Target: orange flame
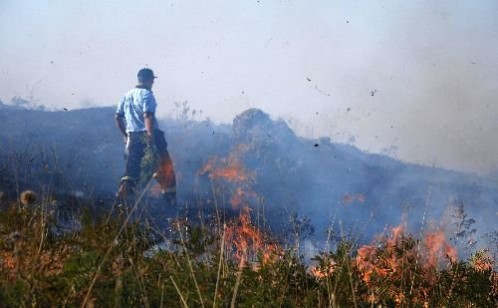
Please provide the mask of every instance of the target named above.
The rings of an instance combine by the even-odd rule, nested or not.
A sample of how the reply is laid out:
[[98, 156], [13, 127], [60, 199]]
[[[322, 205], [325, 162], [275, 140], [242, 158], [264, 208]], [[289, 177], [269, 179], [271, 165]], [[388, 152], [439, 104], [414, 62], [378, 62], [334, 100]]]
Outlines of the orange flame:
[[269, 237], [255, 227], [252, 223], [250, 215], [250, 208], [246, 206], [241, 209], [239, 217], [226, 226], [225, 237], [226, 244], [234, 257], [238, 260], [255, 261], [259, 255], [262, 257], [262, 262], [266, 263], [272, 260], [278, 253], [278, 246], [272, 243]]
[[154, 197], [157, 198], [162, 194], [162, 189], [160, 184], [156, 183], [155, 183], [153, 187], [150, 190], [149, 194]]
[[322, 279], [331, 276], [334, 272], [335, 268], [337, 264], [334, 260], [330, 260], [324, 267], [312, 266], [309, 267], [309, 271], [311, 275], [318, 279]]
[[471, 263], [474, 269], [479, 272], [483, 272], [487, 271], [492, 270], [494, 266], [494, 262], [488, 251], [484, 250], [481, 250], [476, 253], [471, 259]]
[[270, 261], [278, 254], [278, 246], [272, 243], [268, 236], [252, 224], [250, 212], [250, 199], [258, 196], [251, 188], [251, 185], [255, 179], [255, 173], [247, 170], [243, 163], [242, 156], [248, 147], [244, 145], [238, 145], [233, 148], [231, 154], [226, 158], [213, 158], [208, 161], [199, 172], [200, 176], [206, 174], [212, 179], [220, 180], [235, 184], [236, 186], [229, 201], [230, 205], [235, 209], [240, 208], [240, 213], [239, 217], [228, 224], [225, 233], [225, 242], [231, 255], [245, 265], [249, 262], [254, 261], [261, 255], [263, 264]]
[[154, 175], [155, 178], [159, 185], [162, 190], [176, 189], [176, 177], [172, 161], [167, 153], [159, 157], [159, 164]]
[[[457, 250], [447, 242], [444, 231], [440, 229], [426, 234], [424, 244], [417, 248], [416, 244], [410, 245], [406, 245], [406, 222], [390, 229], [390, 234], [379, 238], [377, 243], [361, 246], [358, 250], [355, 262], [364, 282], [370, 285], [373, 279], [398, 279], [406, 275], [407, 267], [409, 263], [413, 264], [417, 258], [422, 265], [428, 280], [432, 280], [432, 269], [436, 267], [441, 260], [445, 259], [455, 263], [458, 255]], [[400, 256], [399, 251], [403, 252]]]
[[246, 182], [253, 179], [254, 175], [246, 170], [240, 160], [232, 157], [222, 159], [214, 158], [210, 159], [200, 171], [200, 175], [208, 174], [210, 178], [215, 179], [220, 179], [225, 180], [231, 182]]
[[366, 197], [363, 194], [359, 193], [352, 195], [346, 193], [346, 194], [343, 195], [342, 202], [345, 204], [350, 204], [356, 201], [360, 202], [358, 203], [363, 203], [366, 201]]
[[427, 261], [426, 266], [431, 267], [436, 266], [438, 261], [442, 257], [449, 260], [451, 262], [456, 262], [458, 254], [455, 248], [446, 241], [446, 236], [443, 230], [440, 229], [435, 231], [427, 233], [425, 237], [425, 243], [427, 254], [426, 252], [426, 257]]

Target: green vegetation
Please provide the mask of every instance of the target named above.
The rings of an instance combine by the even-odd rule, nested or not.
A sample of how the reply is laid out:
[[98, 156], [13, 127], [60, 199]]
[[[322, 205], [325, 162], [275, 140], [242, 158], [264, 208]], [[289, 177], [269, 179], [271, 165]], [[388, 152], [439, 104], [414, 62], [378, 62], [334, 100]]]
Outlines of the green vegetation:
[[[421, 240], [400, 232], [378, 238], [374, 244], [359, 247], [347, 241], [338, 244], [334, 250], [318, 255], [313, 266], [309, 265], [292, 251], [279, 248], [268, 250], [261, 246], [252, 252], [256, 260], [244, 262], [253, 246], [247, 244], [240, 260], [234, 252], [235, 246], [228, 242], [227, 230], [231, 228], [232, 236], [241, 225], [239, 221], [213, 222], [212, 227], [189, 225], [186, 220], [176, 219], [167, 233], [160, 233], [146, 224], [129, 221], [127, 213], [97, 218], [86, 213], [75, 219], [82, 224], [77, 230], [62, 232], [49, 201], [25, 196], [7, 210], [0, 212], [0, 306], [93, 306], [132, 307], [139, 306], [162, 307], [224, 307], [233, 304], [240, 307], [367, 307], [371, 305], [417, 307], [495, 307], [498, 294], [498, 276], [492, 261], [485, 251], [478, 251], [467, 261], [454, 261], [447, 255], [434, 265], [430, 263], [429, 247], [423, 246]], [[153, 241], [160, 234], [172, 242], [172, 249], [150, 253]]]

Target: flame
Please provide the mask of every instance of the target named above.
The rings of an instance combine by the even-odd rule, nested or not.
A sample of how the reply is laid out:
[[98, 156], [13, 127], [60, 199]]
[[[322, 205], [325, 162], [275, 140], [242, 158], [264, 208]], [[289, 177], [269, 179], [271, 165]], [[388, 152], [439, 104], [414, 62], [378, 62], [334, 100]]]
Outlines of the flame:
[[[407, 217], [403, 215], [402, 222], [397, 226], [391, 227], [388, 232], [377, 237], [375, 241], [370, 244], [360, 246], [353, 258], [351, 272], [359, 275], [369, 289], [369, 294], [363, 298], [373, 304], [378, 302], [381, 294], [387, 292], [398, 306], [412, 304], [424, 307], [428, 307], [430, 291], [438, 280], [438, 265], [457, 262], [458, 254], [456, 248], [448, 243], [443, 227], [425, 233], [421, 241], [407, 234]], [[240, 210], [239, 216], [231, 221], [226, 226], [224, 236], [224, 243], [229, 255], [239, 262], [240, 266], [253, 266], [254, 270], [258, 269], [255, 260], [261, 260], [261, 264], [271, 262], [279, 256], [282, 250], [278, 245], [271, 241], [268, 235], [255, 226], [251, 219], [251, 200], [258, 195], [250, 188], [255, 179], [255, 174], [245, 168], [242, 157], [244, 147], [239, 147], [226, 158], [211, 158], [200, 171], [201, 175], [207, 174], [211, 179], [229, 182], [233, 190], [229, 202], [232, 208]], [[330, 259], [324, 265], [308, 267], [309, 274], [317, 279], [328, 278], [335, 274], [338, 260]], [[475, 269], [479, 271], [486, 271], [493, 267], [489, 257], [479, 256], [472, 263]], [[343, 196], [343, 203], [348, 204], [355, 202], [364, 203], [367, 198], [362, 194], [358, 193], [353, 195], [347, 194]], [[386, 289], [381, 288], [389, 281], [395, 281], [400, 283], [402, 287], [390, 287]], [[419, 285], [413, 290], [409, 287], [414, 285], [415, 277], [424, 277], [423, 285]], [[491, 278], [498, 280], [498, 275]]]
[[[420, 243], [416, 241], [411, 237], [405, 235], [407, 228], [406, 217], [404, 217], [400, 225], [390, 228], [390, 232], [386, 235], [381, 235], [371, 244], [361, 246], [358, 250], [354, 262], [357, 271], [366, 285], [372, 288], [371, 301], [374, 304], [376, 296], [374, 292], [381, 291], [376, 289], [376, 286], [382, 285], [384, 281], [398, 281], [410, 284], [414, 276], [422, 275], [427, 283], [427, 287], [418, 287], [416, 297], [426, 302], [430, 293], [428, 289], [437, 281], [436, 273], [435, 269], [440, 265], [441, 261], [446, 260], [450, 262], [456, 262], [458, 254], [456, 249], [448, 243], [443, 228], [439, 228], [425, 234], [424, 241]], [[398, 304], [406, 303], [407, 300], [402, 290], [388, 290]], [[487, 268], [486, 264], [483, 268]]]
[[154, 197], [157, 198], [162, 194], [162, 189], [160, 184], [156, 183], [155, 183], [153, 187], [150, 190], [149, 194]]
[[268, 236], [255, 227], [252, 223], [250, 215], [250, 208], [246, 206], [241, 209], [239, 217], [227, 225], [225, 236], [226, 245], [234, 258], [246, 262], [258, 260], [258, 256], [262, 256], [262, 263], [264, 264], [274, 259], [278, 253], [278, 247], [276, 244], [272, 243]]
[[337, 265], [335, 261], [331, 259], [326, 265], [322, 267], [314, 266], [310, 266], [309, 269], [310, 274], [316, 278], [319, 279], [327, 278], [333, 274]]
[[233, 208], [231, 209], [235, 209], [249, 207], [248, 201], [258, 197], [257, 194], [249, 190], [245, 190], [241, 187], [237, 187], [234, 192], [230, 198], [229, 202]]
[[[386, 277], [400, 272], [400, 265], [397, 256], [394, 252], [396, 249], [402, 246], [402, 241], [406, 228], [406, 217], [403, 217], [402, 222], [398, 226], [390, 228], [390, 234], [384, 238], [380, 238], [381, 245], [370, 244], [361, 246], [358, 250], [356, 260], [356, 264], [361, 273], [363, 281], [368, 284], [370, 283], [373, 275], [380, 277]], [[379, 246], [386, 250], [388, 253], [380, 255], [380, 251]], [[411, 255], [415, 254], [411, 251]]]
[[174, 170], [173, 165], [169, 156], [162, 158], [157, 170], [158, 175], [157, 180], [159, 184], [163, 187], [170, 187], [175, 186], [175, 174]]
[[356, 201], [360, 202], [358, 203], [363, 203], [366, 201], [366, 197], [363, 194], [359, 193], [352, 195], [351, 195], [347, 193], [343, 195], [342, 202], [345, 204], [350, 204]]
[[446, 241], [446, 236], [444, 230], [440, 229], [430, 232], [425, 235], [426, 257], [426, 267], [432, 267], [437, 266], [438, 261], [443, 257], [451, 262], [456, 262], [458, 254], [456, 249]]
[[256, 261], [260, 255], [263, 263], [269, 262], [277, 255], [279, 250], [277, 245], [270, 240], [269, 236], [254, 226], [251, 220], [251, 210], [250, 205], [252, 200], [258, 196], [252, 189], [251, 186], [255, 179], [255, 173], [246, 169], [243, 163], [243, 155], [248, 149], [247, 145], [241, 144], [234, 147], [228, 157], [224, 158], [215, 157], [210, 159], [199, 172], [200, 175], [208, 175], [211, 179], [223, 181], [234, 184], [235, 186], [229, 201], [232, 208], [241, 210], [239, 216], [228, 224], [225, 230], [225, 244], [231, 255], [242, 264], [247, 265], [246, 263]]
[[238, 183], [246, 182], [253, 179], [254, 175], [246, 170], [245, 169], [240, 159], [232, 157], [227, 158], [211, 158], [200, 171], [200, 175], [208, 174], [209, 177], [213, 179], [220, 179], [225, 180], [229, 182], [240, 182]]
[[392, 235], [390, 239], [388, 239], [388, 245], [393, 246], [394, 246], [397, 244], [404, 234], [406, 227], [406, 225], [405, 224], [401, 224], [396, 227], [394, 227], [391, 229], [391, 233]]
[[483, 272], [491, 270], [494, 268], [494, 262], [492, 258], [487, 250], [481, 250], [476, 253], [472, 258], [471, 263], [474, 269], [479, 272]]

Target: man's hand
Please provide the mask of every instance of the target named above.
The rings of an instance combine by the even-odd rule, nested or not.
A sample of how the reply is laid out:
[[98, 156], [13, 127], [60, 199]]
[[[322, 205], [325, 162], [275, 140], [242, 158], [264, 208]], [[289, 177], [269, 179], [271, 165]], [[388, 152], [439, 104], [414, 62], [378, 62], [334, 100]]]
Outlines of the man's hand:
[[153, 130], [153, 114], [151, 113], [146, 112], [145, 114], [144, 112], [144, 120], [145, 124], [147, 141], [148, 145], [152, 147], [154, 143]]
[[125, 127], [124, 119], [122, 115], [118, 114], [116, 114], [115, 117], [115, 121], [118, 128], [123, 136], [125, 144], [126, 144], [127, 140], [127, 133]]

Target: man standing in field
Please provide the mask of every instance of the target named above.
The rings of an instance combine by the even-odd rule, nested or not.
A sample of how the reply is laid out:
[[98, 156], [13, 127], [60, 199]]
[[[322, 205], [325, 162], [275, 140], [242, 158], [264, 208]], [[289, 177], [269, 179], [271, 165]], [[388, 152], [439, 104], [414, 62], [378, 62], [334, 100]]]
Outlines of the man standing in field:
[[117, 196], [118, 202], [125, 202], [127, 197], [132, 194], [137, 183], [140, 179], [141, 171], [141, 164], [146, 149], [151, 149], [156, 159], [157, 170], [152, 176], [157, 180], [161, 188], [164, 198], [172, 204], [176, 203], [176, 184], [175, 175], [172, 162], [167, 151], [167, 144], [163, 132], [159, 129], [155, 114], [157, 104], [154, 96], [151, 90], [156, 77], [151, 69], [145, 68], [139, 71], [137, 75], [138, 79], [138, 85], [133, 89], [127, 92], [118, 104], [115, 118], [117, 126], [122, 134], [126, 145], [125, 153], [126, 167], [125, 173], [121, 181]]

